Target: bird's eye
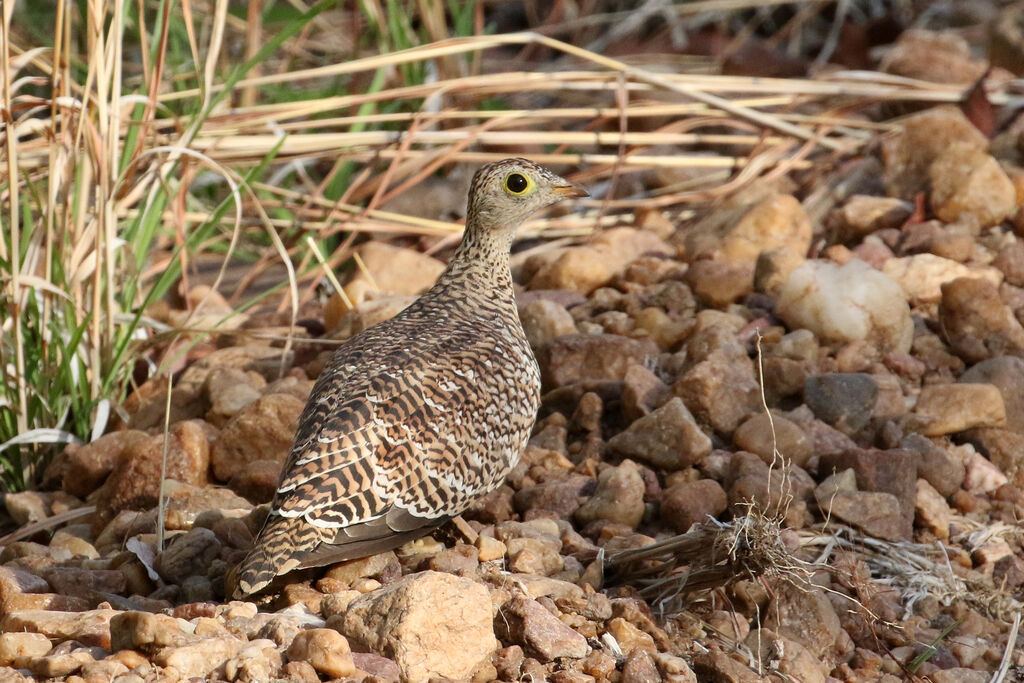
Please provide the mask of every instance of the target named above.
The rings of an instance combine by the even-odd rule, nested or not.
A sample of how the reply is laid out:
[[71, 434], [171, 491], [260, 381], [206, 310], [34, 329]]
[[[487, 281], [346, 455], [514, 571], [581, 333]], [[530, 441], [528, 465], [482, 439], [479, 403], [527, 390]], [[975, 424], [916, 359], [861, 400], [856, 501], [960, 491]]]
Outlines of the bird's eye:
[[525, 195], [534, 185], [528, 177], [520, 173], [515, 172], [507, 175], [504, 182], [505, 188], [508, 192], [514, 195], [519, 196]]

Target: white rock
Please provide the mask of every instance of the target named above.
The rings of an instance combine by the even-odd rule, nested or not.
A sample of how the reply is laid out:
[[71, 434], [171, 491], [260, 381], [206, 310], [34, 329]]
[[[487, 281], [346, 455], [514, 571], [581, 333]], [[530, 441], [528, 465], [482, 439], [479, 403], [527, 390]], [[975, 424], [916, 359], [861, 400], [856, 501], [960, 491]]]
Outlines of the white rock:
[[877, 346], [884, 353], [910, 351], [913, 335], [913, 324], [905, 294], [900, 286], [889, 277], [856, 258], [842, 265], [813, 259], [793, 271], [779, 294], [778, 313], [791, 329], [805, 328], [811, 330], [821, 340], [840, 343], [865, 340]]
[[971, 268], [955, 261], [932, 254], [925, 253], [901, 258], [893, 258], [886, 261], [881, 271], [902, 287], [911, 304], [934, 303], [941, 301], [941, 285], [961, 277], [988, 279], [998, 288], [1004, 277], [998, 269], [990, 267]]

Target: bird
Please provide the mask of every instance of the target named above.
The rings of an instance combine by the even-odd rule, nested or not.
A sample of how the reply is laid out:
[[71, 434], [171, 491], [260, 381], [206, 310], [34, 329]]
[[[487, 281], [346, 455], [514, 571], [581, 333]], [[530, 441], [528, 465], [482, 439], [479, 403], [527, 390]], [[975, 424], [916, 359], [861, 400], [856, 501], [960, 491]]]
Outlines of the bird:
[[467, 509], [473, 502], [499, 487], [518, 461], [530, 437], [540, 403], [540, 371], [519, 319], [510, 267], [510, 251], [518, 226], [536, 211], [565, 199], [589, 196], [586, 191], [528, 159], [514, 158], [483, 165], [471, 180], [463, 239], [435, 284], [400, 313], [347, 339], [335, 352], [316, 381], [304, 409], [264, 525], [252, 547], [228, 577], [228, 592], [238, 599], [264, 591], [279, 575], [388, 551], [424, 535]]

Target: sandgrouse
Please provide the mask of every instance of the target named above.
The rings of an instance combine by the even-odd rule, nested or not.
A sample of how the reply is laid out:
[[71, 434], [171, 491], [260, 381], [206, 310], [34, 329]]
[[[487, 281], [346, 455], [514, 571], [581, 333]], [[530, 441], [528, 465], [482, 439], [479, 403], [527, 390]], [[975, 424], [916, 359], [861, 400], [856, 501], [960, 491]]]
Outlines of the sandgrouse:
[[260, 591], [283, 573], [386, 551], [421, 536], [465, 510], [475, 500], [497, 488], [518, 461], [530, 435], [540, 400], [540, 373], [518, 317], [508, 258], [516, 229], [531, 213], [566, 198], [588, 196], [585, 191], [528, 160], [508, 159], [481, 167], [471, 182], [464, 239], [436, 284], [403, 312], [352, 337], [338, 349], [317, 380], [304, 411], [265, 525], [228, 583], [236, 598]]

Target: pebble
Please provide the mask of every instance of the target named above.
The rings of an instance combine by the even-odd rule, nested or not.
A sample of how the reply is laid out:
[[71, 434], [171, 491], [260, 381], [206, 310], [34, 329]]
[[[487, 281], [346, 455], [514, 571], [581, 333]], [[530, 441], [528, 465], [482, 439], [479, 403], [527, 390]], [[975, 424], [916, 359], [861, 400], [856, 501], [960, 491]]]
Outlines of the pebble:
[[620, 523], [635, 529], [643, 517], [645, 484], [636, 464], [629, 459], [616, 467], [610, 467], [601, 472], [598, 478], [597, 489], [592, 497], [582, 504], [575, 512], [574, 519], [582, 525], [599, 520], [603, 520]]
[[622, 456], [636, 459], [668, 471], [680, 470], [698, 463], [712, 450], [711, 440], [697, 425], [693, 416], [680, 398], [675, 397], [648, 415], [633, 422], [628, 429], [611, 438], [608, 442], [609, 449]]
[[871, 375], [863, 373], [831, 373], [807, 377], [804, 389], [804, 401], [816, 417], [846, 434], [854, 434], [866, 426], [873, 415], [878, 397], [878, 387]]
[[622, 380], [631, 365], [649, 365], [657, 359], [659, 352], [656, 345], [648, 339], [639, 340], [612, 334], [571, 334], [558, 337], [541, 349], [537, 359], [540, 366], [545, 387], [556, 388], [587, 380]]
[[1006, 426], [1006, 412], [1002, 396], [998, 388], [990, 384], [946, 384], [925, 386], [921, 391], [908, 425], [912, 430], [931, 437], [957, 433], [973, 428], [1002, 427]]
[[321, 628], [305, 630], [297, 634], [285, 653], [290, 661], [305, 661], [310, 663], [316, 671], [330, 678], [343, 678], [354, 674], [355, 667], [347, 639], [343, 635], [332, 629]]
[[576, 333], [575, 321], [565, 307], [550, 298], [538, 298], [520, 307], [519, 312], [520, 320], [531, 347], [535, 352], [556, 338], [561, 336]]
[[710, 479], [703, 479], [693, 482], [680, 482], [666, 489], [661, 497], [659, 509], [661, 518], [670, 524], [680, 533], [685, 533], [693, 524], [706, 521], [710, 518], [715, 518], [727, 509], [728, 501], [726, 494], [719, 483]]
[[741, 424], [733, 435], [733, 440], [737, 448], [760, 456], [765, 462], [770, 464], [774, 461], [776, 450], [789, 461], [803, 468], [813, 454], [811, 440], [797, 424], [780, 415], [769, 416], [763, 412], [752, 416]]
[[[377, 240], [370, 240], [359, 245], [356, 250], [363, 262], [364, 268], [356, 269], [355, 274], [343, 288], [349, 301], [356, 305], [371, 297], [381, 294], [418, 295], [432, 286], [445, 268], [445, 263], [417, 250], [400, 247]], [[329, 323], [325, 327], [332, 329]]]
[[521, 646], [525, 654], [535, 658], [542, 662], [549, 662], [564, 658], [583, 658], [590, 650], [585, 638], [564, 624], [535, 600], [520, 595], [513, 598], [500, 607], [495, 622], [498, 636], [504, 640], [511, 641]]
[[669, 255], [674, 251], [653, 233], [629, 228], [614, 228], [601, 231], [585, 245], [565, 248], [542, 256], [545, 262], [530, 279], [529, 290], [547, 289], [564, 290], [588, 294], [611, 281], [614, 276], [620, 273], [633, 261], [642, 255]]
[[714, 351], [691, 367], [672, 387], [673, 394], [682, 398], [686, 406], [700, 423], [708, 425], [716, 432], [723, 435], [730, 435], [744, 418], [760, 409], [761, 402], [760, 391], [752, 362], [744, 355], [738, 358], [723, 351]]
[[853, 195], [847, 199], [843, 205], [832, 212], [828, 218], [827, 225], [835, 235], [836, 241], [840, 243], [858, 241], [880, 230], [900, 228], [912, 214], [913, 207], [911, 203], [895, 197], [884, 197], [869, 195]]
[[888, 195], [911, 201], [917, 193], [927, 191], [930, 183], [929, 170], [931, 165], [945, 150], [954, 145], [965, 145], [980, 152], [988, 149], [988, 140], [967, 118], [958, 106], [945, 105], [924, 110], [906, 117], [901, 121], [897, 134], [881, 137], [881, 149], [885, 167], [883, 179]]
[[918, 254], [908, 257], [888, 259], [881, 268], [882, 272], [901, 286], [911, 305], [915, 305], [939, 302], [942, 298], [941, 285], [961, 277], [985, 279], [996, 286], [1000, 285], [1003, 279], [1002, 273], [994, 267], [969, 267], [955, 261], [932, 254]]
[[924, 479], [918, 479], [916, 484], [915, 507], [915, 519], [920, 526], [929, 530], [939, 539], [945, 541], [949, 538], [950, 521], [953, 513], [943, 496]]
[[975, 363], [995, 356], [1024, 354], [1024, 329], [1011, 310], [1002, 302], [997, 287], [986, 280], [973, 278], [958, 278], [941, 286], [942, 296], [939, 311], [939, 322], [952, 350], [968, 363]]
[[902, 288], [887, 276], [855, 258], [842, 265], [812, 259], [792, 272], [779, 294], [777, 312], [791, 329], [805, 328], [811, 331], [823, 342], [840, 343], [864, 340], [879, 348], [883, 353], [909, 352], [913, 336], [913, 325], [908, 304]]
[[227, 423], [213, 443], [210, 455], [213, 474], [219, 481], [227, 481], [247, 468], [252, 461], [270, 459], [283, 462], [289, 451], [305, 402], [290, 394], [274, 393], [261, 396], [258, 400], [247, 405]]
[[960, 383], [979, 384], [990, 384], [997, 387], [1003, 399], [1008, 429], [1024, 434], [1024, 358], [1013, 356], [999, 356], [976, 363], [957, 378]]
[[974, 227], [982, 228], [998, 224], [1011, 215], [1016, 209], [1016, 192], [1013, 184], [996, 159], [970, 145], [952, 145], [940, 154], [928, 169], [931, 185], [930, 203], [933, 211], [940, 220], [949, 223], [962, 222]]
[[0, 667], [12, 666], [20, 658], [26, 658], [41, 657], [50, 651], [52, 646], [50, 639], [44, 634], [28, 632], [6, 632], [0, 634]]

